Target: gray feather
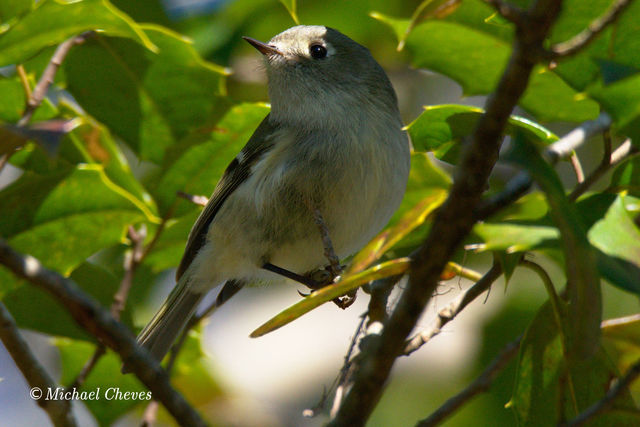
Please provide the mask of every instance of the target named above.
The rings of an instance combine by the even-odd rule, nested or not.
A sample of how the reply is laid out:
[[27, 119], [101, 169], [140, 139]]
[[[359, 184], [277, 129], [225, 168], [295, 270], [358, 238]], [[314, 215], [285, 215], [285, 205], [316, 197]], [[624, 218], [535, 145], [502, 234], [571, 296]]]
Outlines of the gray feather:
[[188, 279], [188, 275], [184, 275], [156, 314], [146, 327], [140, 333], [137, 338], [137, 342], [148, 350], [156, 360], [161, 361], [164, 356], [169, 350], [175, 340], [183, 330], [194, 313], [204, 294], [191, 292], [187, 285]]

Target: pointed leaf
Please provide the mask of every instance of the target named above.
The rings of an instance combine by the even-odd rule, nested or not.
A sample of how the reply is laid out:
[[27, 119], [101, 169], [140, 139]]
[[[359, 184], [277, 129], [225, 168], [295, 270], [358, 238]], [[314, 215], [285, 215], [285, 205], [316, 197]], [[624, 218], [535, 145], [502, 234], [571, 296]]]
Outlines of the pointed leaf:
[[117, 9], [106, 0], [87, 0], [79, 1], [51, 0], [38, 2], [36, 8], [19, 19], [0, 37], [0, 66], [24, 62], [45, 47], [58, 44], [71, 37], [89, 30], [96, 30], [109, 35], [129, 38], [147, 49], [156, 50], [154, 45], [133, 20]]
[[409, 268], [410, 262], [410, 258], [402, 258], [383, 263], [370, 268], [365, 271], [346, 276], [336, 283], [323, 288], [312, 293], [304, 299], [283, 311], [268, 321], [252, 332], [250, 336], [254, 338], [264, 335], [291, 322], [317, 307], [345, 294], [371, 281], [387, 277], [403, 274]]
[[295, 0], [280, 0], [280, 1], [285, 7], [289, 13], [296, 24], [299, 25], [300, 23], [297, 14], [297, 1]]

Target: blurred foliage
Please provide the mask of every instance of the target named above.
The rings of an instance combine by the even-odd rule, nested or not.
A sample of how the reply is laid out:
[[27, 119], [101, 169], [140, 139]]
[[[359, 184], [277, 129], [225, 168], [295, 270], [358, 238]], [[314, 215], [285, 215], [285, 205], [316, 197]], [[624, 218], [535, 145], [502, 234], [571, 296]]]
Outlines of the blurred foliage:
[[[258, 57], [239, 37], [246, 34], [264, 41], [297, 22], [335, 27], [370, 48], [375, 57], [391, 72], [410, 66], [443, 74], [460, 85], [464, 96], [491, 94], [512, 51], [513, 27], [482, 0], [440, 1], [328, 0], [322, 1], [234, 0], [202, 2], [199, 7], [166, 9], [160, 0], [131, 1], [119, 0], [0, 0], [0, 152], [23, 174], [0, 191], [0, 236], [20, 251], [39, 257], [45, 265], [75, 280], [83, 290], [108, 307], [123, 275], [122, 259], [131, 249], [126, 233], [129, 226], [147, 226], [150, 249], [134, 277], [134, 289], [121, 319], [134, 329], [140, 325], [135, 316], [155, 278], [178, 265], [188, 234], [201, 208], [178, 197], [177, 192], [209, 195], [225, 168], [269, 110], [264, 83], [229, 72], [230, 67]], [[547, 303], [509, 305], [486, 327], [481, 359], [467, 375], [479, 372], [504, 343], [525, 332], [519, 358], [501, 375], [491, 392], [457, 413], [450, 425], [489, 424], [548, 425], [575, 415], [603, 396], [613, 379], [640, 359], [640, 325], [636, 318], [599, 328], [602, 308], [640, 294], [640, 164], [636, 158], [617, 165], [605, 191], [588, 193], [573, 203], [555, 172], [537, 153], [559, 138], [546, 128], [556, 122], [580, 123], [606, 111], [613, 119], [614, 141], [640, 142], [640, 2], [634, 2], [622, 17], [584, 50], [566, 60], [538, 65], [519, 104], [529, 117], [512, 116], [505, 133], [513, 139], [503, 158], [528, 171], [540, 188], [476, 226], [469, 240], [477, 252], [493, 252], [502, 263], [508, 280], [521, 283], [517, 260], [532, 253], [565, 272], [554, 286], [567, 285], [569, 305], [550, 289]], [[407, 127], [415, 149], [406, 197], [388, 227], [355, 257], [343, 280], [279, 314], [269, 328], [277, 327], [371, 279], [402, 273], [409, 267], [404, 256], [417, 249], [430, 227], [431, 213], [443, 202], [452, 179], [428, 156], [456, 165], [463, 145], [484, 111], [464, 105], [427, 106]], [[95, 349], [94, 341], [52, 299], [0, 269], [0, 296], [21, 327], [58, 337], [63, 385], [71, 382]], [[395, 378], [403, 384], [382, 400], [371, 425], [411, 425], [443, 398], [442, 390], [454, 394], [454, 386], [426, 378]], [[200, 409], [227, 397], [204, 361], [199, 330], [191, 332], [174, 368], [174, 384]], [[59, 42], [89, 30], [96, 30], [84, 43], [73, 47], [58, 71], [49, 94], [26, 127], [17, 127], [27, 99], [25, 87], [34, 88]], [[568, 0], [548, 43], [562, 42], [581, 32], [610, 6], [611, 0]], [[109, 352], [89, 375], [85, 389], [117, 387], [127, 391], [143, 390], [135, 378], [120, 375], [117, 357]], [[615, 410], [594, 418], [593, 425], [637, 425], [636, 387], [616, 401]], [[108, 425], [125, 414], [141, 410], [145, 402], [103, 400], [86, 403], [99, 425]], [[583, 361], [577, 355], [595, 348], [594, 356]], [[213, 411], [206, 412], [209, 422], [220, 423]], [[511, 284], [508, 293], [516, 296], [522, 291]], [[21, 64], [26, 74], [21, 79], [15, 66]], [[480, 423], [477, 413], [492, 414]]]

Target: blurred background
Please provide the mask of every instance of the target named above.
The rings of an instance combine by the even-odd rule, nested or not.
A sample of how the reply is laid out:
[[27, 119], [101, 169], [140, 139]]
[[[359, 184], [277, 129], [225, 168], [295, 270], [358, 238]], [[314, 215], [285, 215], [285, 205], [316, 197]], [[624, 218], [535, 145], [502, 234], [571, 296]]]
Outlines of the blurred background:
[[[344, 311], [331, 304], [326, 304], [285, 327], [258, 339], [247, 338], [250, 332], [278, 312], [299, 300], [295, 284], [277, 289], [253, 288], [242, 291], [212, 316], [204, 328], [204, 350], [208, 355], [208, 369], [220, 388], [220, 395], [199, 409], [214, 416], [223, 426], [320, 426], [328, 419], [323, 413], [314, 418], [303, 418], [303, 410], [317, 406], [325, 389], [329, 390], [337, 376], [360, 317], [366, 309], [368, 297], [361, 292], [355, 305]], [[507, 288], [499, 280], [486, 297], [482, 296], [444, 329], [441, 334], [411, 356], [398, 359], [390, 383], [369, 424], [376, 427], [414, 425], [474, 379], [502, 348], [521, 333], [547, 296], [537, 276], [517, 269]], [[260, 55], [240, 38], [244, 35], [264, 41], [295, 24], [284, 6], [277, 0], [112, 0], [114, 4], [140, 22], [158, 23], [192, 39], [196, 49], [207, 60], [231, 69], [233, 73], [228, 80], [228, 94], [237, 101], [267, 101], [266, 81], [260, 66]], [[298, 2], [298, 15], [302, 24], [319, 24], [334, 27], [367, 47], [387, 71], [398, 94], [403, 119], [407, 124], [419, 115], [424, 105], [455, 103], [483, 106], [484, 97], [464, 97], [461, 88], [450, 79], [429, 71], [410, 69], [405, 52], [396, 51], [396, 40], [390, 29], [368, 15], [375, 10], [391, 16], [408, 18], [419, 4], [420, 0], [303, 0]], [[51, 422], [28, 396], [28, 386], [4, 348], [0, 345], [0, 425], [43, 426]], [[506, 405], [512, 391], [515, 365], [513, 361], [500, 375], [489, 393], [479, 396], [444, 425], [451, 426], [507, 426], [515, 424], [515, 419]], [[458, 278], [444, 282], [418, 325], [427, 328], [436, 316], [437, 311], [471, 284]], [[50, 344], [51, 337], [25, 331], [33, 350], [57, 380], [60, 371], [58, 350]], [[627, 315], [636, 311], [637, 301], [611, 286], [604, 286], [605, 318]], [[145, 308], [136, 313], [136, 324], [144, 324], [173, 287], [173, 271], [154, 287]], [[491, 264], [491, 256], [461, 252], [456, 260], [467, 267], [484, 273]], [[599, 160], [599, 144], [587, 144], [580, 156], [587, 171]], [[561, 269], [539, 254], [533, 259], [547, 268], [557, 287], [562, 285]], [[75, 401], [74, 408], [83, 426], [98, 425], [83, 404]], [[139, 425], [144, 404], [116, 424], [120, 426]], [[0, 176], [0, 186], [5, 186], [20, 174], [8, 164]], [[549, 123], [549, 127], [561, 136], [575, 124]], [[569, 184], [574, 178], [568, 165], [560, 165], [560, 172]], [[158, 424], [172, 425], [171, 419], [161, 411]], [[507, 171], [494, 179], [505, 179], [510, 175]], [[137, 164], [142, 174], [146, 165]]]

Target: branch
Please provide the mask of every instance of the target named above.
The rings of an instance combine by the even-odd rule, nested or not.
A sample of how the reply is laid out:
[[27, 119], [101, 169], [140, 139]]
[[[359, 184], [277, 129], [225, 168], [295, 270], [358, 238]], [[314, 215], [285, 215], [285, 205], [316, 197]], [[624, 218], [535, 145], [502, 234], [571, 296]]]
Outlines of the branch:
[[[44, 399], [42, 393], [46, 393], [49, 390], [55, 390], [57, 385], [38, 361], [21, 335], [15, 322], [12, 316], [5, 306], [0, 301], [0, 337], [5, 347], [22, 373], [31, 388], [31, 396], [44, 411], [46, 411], [52, 423], [56, 426], [64, 426], [75, 427], [77, 424], [71, 411], [70, 401], [66, 400], [49, 399]], [[39, 390], [40, 396], [37, 395]]]
[[593, 41], [606, 27], [615, 22], [625, 9], [631, 4], [633, 0], [616, 0], [606, 13], [590, 23], [587, 28], [569, 40], [555, 45], [550, 49], [550, 53], [553, 58], [565, 57], [573, 55], [577, 53]]
[[206, 196], [189, 194], [182, 191], [177, 191], [177, 196], [185, 199], [197, 205], [205, 207], [208, 202], [208, 198]]
[[582, 166], [582, 165], [578, 156], [574, 151], [570, 156], [570, 161], [574, 170], [575, 176], [576, 174], [576, 179], [578, 183], [582, 183], [584, 180], [584, 172]]
[[457, 410], [478, 394], [488, 391], [491, 385], [497, 376], [506, 366], [511, 359], [517, 354], [522, 337], [518, 338], [504, 347], [500, 353], [475, 380], [459, 393], [449, 399], [427, 418], [417, 423], [416, 427], [430, 427], [435, 426], [442, 422]]
[[28, 98], [26, 107], [22, 117], [17, 123], [18, 126], [24, 126], [28, 124], [32, 117], [34, 112], [38, 108], [45, 97], [49, 88], [54, 81], [55, 75], [67, 55], [73, 46], [83, 43], [86, 39], [94, 34], [92, 30], [73, 37], [59, 45], [50, 60], [35, 88]]
[[449, 197], [437, 212], [429, 235], [413, 260], [407, 286], [403, 292], [397, 305], [387, 322], [381, 335], [366, 352], [355, 376], [355, 381], [331, 426], [363, 426], [379, 400], [396, 357], [402, 353], [407, 337], [415, 325], [436, 288], [440, 274], [466, 235], [471, 231], [476, 219], [475, 213], [490, 174], [497, 160], [507, 120], [526, 88], [536, 61], [531, 55], [540, 49], [553, 23], [559, 15], [562, 2], [557, 0], [537, 0], [527, 13], [526, 28], [518, 28], [512, 55], [494, 93], [488, 98], [484, 113], [479, 120], [468, 145], [464, 150]]
[[618, 380], [615, 385], [609, 389], [603, 398], [588, 408], [572, 420], [562, 426], [565, 427], [574, 427], [579, 426], [587, 422], [601, 412], [610, 408], [613, 404], [616, 398], [626, 391], [631, 384], [640, 374], [640, 360], [630, 367], [626, 374]]
[[6, 266], [17, 276], [25, 279], [46, 291], [67, 309], [76, 322], [104, 344], [119, 354], [125, 364], [167, 409], [180, 425], [202, 426], [206, 424], [197, 413], [170, 384], [168, 376], [148, 352], [137, 345], [134, 338], [126, 327], [116, 320], [94, 300], [81, 291], [72, 281], [51, 270], [44, 268], [38, 260], [29, 255], [23, 256], [12, 249], [4, 240], [0, 238], [0, 263]]
[[615, 151], [607, 153], [606, 149], [601, 163], [590, 175], [586, 177], [584, 181], [578, 184], [568, 196], [569, 200], [574, 201], [585, 192], [609, 170], [622, 162], [639, 153], [638, 148], [632, 144], [631, 139], [626, 139]]
[[419, 333], [405, 343], [402, 355], [408, 356], [425, 344], [432, 338], [440, 333], [443, 327], [457, 316], [465, 307], [488, 289], [502, 273], [502, 269], [499, 263], [494, 263], [490, 270], [479, 280], [472, 286], [447, 306], [440, 310], [434, 325], [429, 329]]
[[[612, 122], [611, 118], [605, 113], [601, 113], [595, 120], [585, 122], [551, 145], [545, 151], [545, 156], [550, 163], [554, 164], [561, 159], [569, 157], [578, 147], [582, 145], [592, 136], [608, 130]], [[503, 191], [492, 196], [481, 203], [476, 212], [477, 221], [485, 219], [514, 202], [524, 195], [530, 188], [532, 184], [532, 180], [528, 173], [521, 171], [518, 175], [508, 182]], [[587, 177], [580, 185], [585, 185], [590, 180]]]
[[[116, 320], [120, 320], [120, 316], [125, 307], [128, 294], [132, 284], [135, 271], [142, 261], [147, 252], [143, 247], [143, 243], [146, 236], [146, 228], [143, 224], [139, 233], [133, 226], [129, 226], [128, 234], [133, 246], [131, 253], [125, 255], [124, 268], [124, 275], [119, 287], [113, 298], [113, 302], [110, 308], [110, 313]], [[100, 343], [96, 348], [92, 356], [85, 364], [74, 380], [66, 389], [70, 390], [81, 387], [90, 373], [95, 367], [97, 363], [106, 352], [104, 345]], [[163, 225], [158, 228], [157, 236]]]

